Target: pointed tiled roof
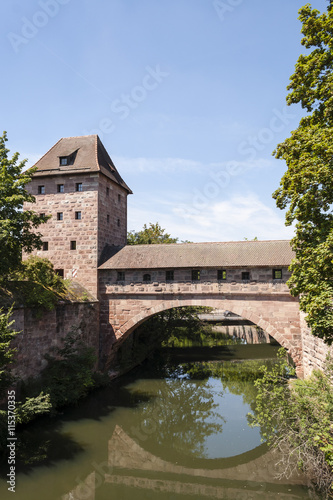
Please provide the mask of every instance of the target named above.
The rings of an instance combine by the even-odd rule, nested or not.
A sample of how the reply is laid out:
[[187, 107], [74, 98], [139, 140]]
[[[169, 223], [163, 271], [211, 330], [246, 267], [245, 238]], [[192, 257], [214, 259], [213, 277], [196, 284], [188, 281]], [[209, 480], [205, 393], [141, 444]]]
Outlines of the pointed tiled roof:
[[227, 267], [288, 267], [295, 255], [288, 240], [272, 240], [270, 241], [249, 241], [171, 244], [127, 245], [106, 261], [99, 269], [147, 269], [170, 268]]
[[[34, 176], [46, 176], [67, 173], [79, 173], [100, 172], [124, 188], [130, 193], [133, 193], [121, 177], [107, 152], [98, 135], [83, 136], [63, 138], [58, 141], [43, 157], [39, 159], [35, 165], [37, 169]], [[60, 166], [60, 157], [68, 157], [74, 153], [76, 153], [74, 163], [70, 165]]]

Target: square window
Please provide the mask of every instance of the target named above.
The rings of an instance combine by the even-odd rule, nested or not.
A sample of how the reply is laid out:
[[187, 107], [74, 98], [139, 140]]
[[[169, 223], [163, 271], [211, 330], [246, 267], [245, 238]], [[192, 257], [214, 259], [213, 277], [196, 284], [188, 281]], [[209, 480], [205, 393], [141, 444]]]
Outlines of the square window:
[[58, 184], [57, 187], [57, 192], [60, 193], [64, 193], [64, 184]]
[[45, 218], [45, 213], [41, 213], [39, 214], [40, 218]]
[[81, 220], [82, 216], [82, 212], [81, 211], [77, 211], [76, 213], [75, 211], [75, 219], [77, 220]]
[[38, 185], [38, 194], [45, 194], [45, 187], [44, 185], [40, 185], [39, 187]]
[[44, 251], [48, 251], [48, 242], [43, 242], [42, 249]]
[[150, 282], [151, 280], [151, 275], [147, 273], [148, 274], [144, 274], [143, 277], [143, 281], [146, 282]]
[[242, 279], [243, 281], [247, 281], [250, 280], [250, 272], [246, 271], [247, 272], [242, 272]]
[[217, 273], [217, 280], [226, 280], [226, 270], [218, 270]]
[[60, 157], [60, 166], [66, 166], [68, 163], [68, 157]]
[[82, 183], [76, 183], [76, 190], [77, 192], [81, 192], [83, 191], [83, 187]]
[[273, 269], [273, 279], [282, 279], [282, 269]]
[[117, 282], [124, 281], [125, 281], [125, 272], [123, 271], [118, 271], [117, 274]]
[[56, 274], [62, 278], [64, 277], [64, 270], [62, 269], [55, 269]]
[[76, 245], [76, 241], [72, 241], [71, 240], [70, 245], [71, 250], [76, 250], [77, 246]]
[[200, 279], [200, 270], [192, 270], [192, 281], [199, 281]]
[[168, 271], [166, 271], [166, 281], [174, 281], [174, 271], [172, 270]]
[[61, 212], [57, 213], [57, 219], [58, 221], [62, 221], [63, 219], [63, 214], [64, 213]]

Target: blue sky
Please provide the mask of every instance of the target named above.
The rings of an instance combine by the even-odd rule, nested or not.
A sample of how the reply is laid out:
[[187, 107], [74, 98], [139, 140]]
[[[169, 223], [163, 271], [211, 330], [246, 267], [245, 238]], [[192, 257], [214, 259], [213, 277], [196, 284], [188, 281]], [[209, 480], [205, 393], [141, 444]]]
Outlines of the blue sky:
[[[272, 151], [298, 124], [303, 111], [297, 106], [285, 107], [286, 88], [298, 56], [306, 50], [300, 45], [301, 36], [298, 10], [304, 3], [294, 0], [141, 0], [3, 0], [0, 20], [2, 75], [0, 87], [2, 130], [7, 130], [11, 153], [17, 151], [32, 164], [61, 137], [98, 133], [119, 171], [134, 193], [129, 198], [128, 229], [140, 230], [144, 223], [157, 222], [179, 240], [202, 241], [226, 241], [257, 237], [261, 239], [285, 239], [292, 236], [293, 230], [284, 226], [284, 214], [276, 208], [271, 194], [278, 186], [286, 165], [272, 156]], [[327, 5], [326, 0], [314, 0], [311, 5], [323, 12]]]

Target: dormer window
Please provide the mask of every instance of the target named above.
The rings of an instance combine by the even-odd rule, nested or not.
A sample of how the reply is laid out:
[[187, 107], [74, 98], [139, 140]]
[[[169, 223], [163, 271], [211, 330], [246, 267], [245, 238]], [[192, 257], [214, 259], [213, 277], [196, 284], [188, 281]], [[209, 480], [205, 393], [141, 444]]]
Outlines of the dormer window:
[[73, 165], [76, 157], [77, 151], [76, 149], [76, 151], [66, 156], [60, 156], [59, 159], [60, 166], [62, 166]]

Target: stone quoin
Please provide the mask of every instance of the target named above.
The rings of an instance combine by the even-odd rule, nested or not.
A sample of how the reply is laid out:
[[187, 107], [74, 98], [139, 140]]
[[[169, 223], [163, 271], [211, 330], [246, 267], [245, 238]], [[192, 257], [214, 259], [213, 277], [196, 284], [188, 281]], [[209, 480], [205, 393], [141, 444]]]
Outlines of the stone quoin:
[[116, 349], [137, 326], [156, 313], [173, 307], [194, 306], [207, 306], [230, 311], [258, 325], [288, 350], [296, 365], [298, 376], [309, 375], [313, 368], [322, 368], [328, 350], [322, 341], [313, 337], [300, 313], [298, 299], [291, 296], [286, 282], [290, 276], [288, 268], [294, 255], [289, 242], [284, 240], [144, 245], [126, 246], [127, 230], [127, 195], [133, 193], [120, 175], [98, 135], [61, 138], [35, 165], [36, 170], [27, 188], [35, 198], [35, 203], [25, 203], [24, 208], [52, 217], [37, 229], [42, 233], [43, 248], [32, 253], [50, 259], [59, 275], [79, 281], [99, 302], [99, 347], [100, 359], [107, 363]]

